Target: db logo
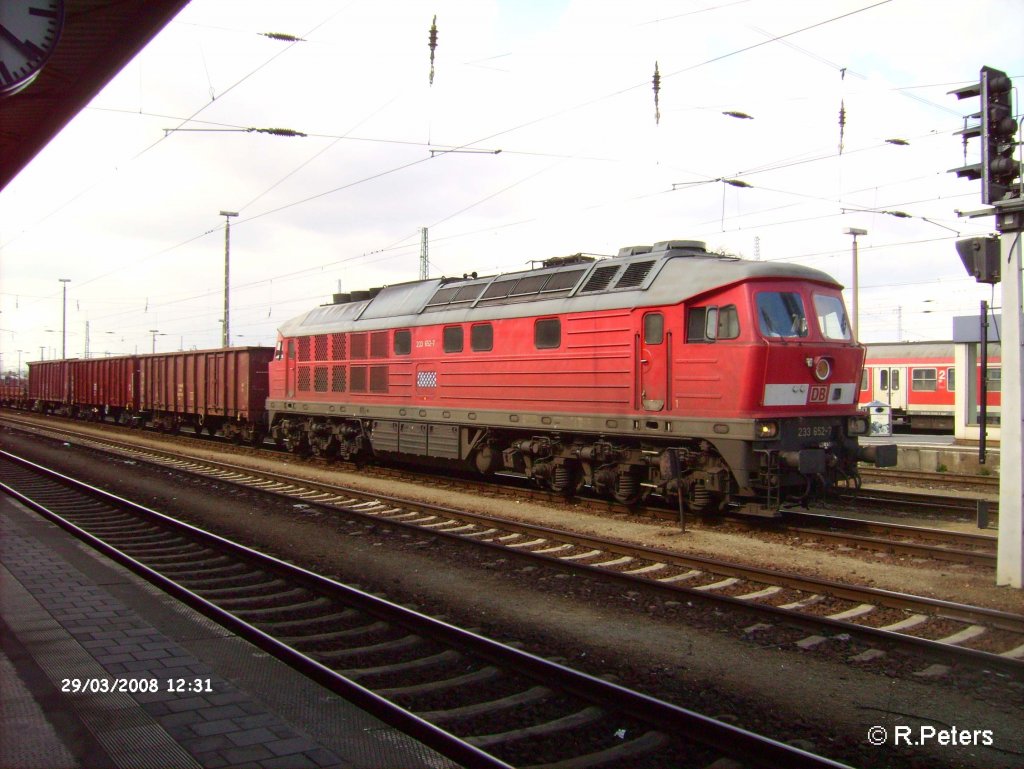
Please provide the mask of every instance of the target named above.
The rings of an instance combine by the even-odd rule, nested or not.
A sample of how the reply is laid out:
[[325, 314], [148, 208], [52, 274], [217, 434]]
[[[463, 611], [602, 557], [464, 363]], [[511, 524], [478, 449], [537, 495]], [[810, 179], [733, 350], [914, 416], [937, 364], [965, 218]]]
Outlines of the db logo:
[[828, 394], [828, 385], [814, 385], [810, 387], [809, 396], [809, 403], [826, 403]]

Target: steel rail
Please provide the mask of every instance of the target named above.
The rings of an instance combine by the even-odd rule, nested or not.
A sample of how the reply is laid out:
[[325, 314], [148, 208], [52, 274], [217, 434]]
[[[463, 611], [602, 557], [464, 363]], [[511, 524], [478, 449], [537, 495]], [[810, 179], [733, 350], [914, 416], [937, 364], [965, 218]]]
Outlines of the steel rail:
[[[1024, 634], [1024, 619], [1022, 615], [872, 587], [851, 585], [824, 579], [663, 550], [505, 519], [448, 507], [319, 482], [274, 471], [258, 470], [215, 460], [184, 458], [157, 449], [128, 447], [135, 456], [167, 457], [175, 464], [207, 465], [221, 470], [225, 475], [206, 476], [294, 499], [297, 487], [417, 510], [526, 535], [579, 545], [615, 554], [691, 568], [696, 567], [717, 574], [810, 593], [822, 593], [858, 603], [868, 601], [891, 608], [912, 611], [926, 610], [938, 616], [966, 623], [980, 623], [1016, 634]], [[742, 607], [806, 628], [861, 635], [885, 646], [908, 647], [936, 659], [947, 660], [951, 655], [974, 664], [1020, 673], [1024, 668], [1024, 660], [843, 620], [711, 593], [678, 584], [662, 584], [658, 580], [581, 563], [567, 562], [555, 556], [509, 548], [499, 542], [470, 540], [475, 544], [521, 560], [539, 560], [562, 571], [584, 573], [633, 587], [641, 585], [664, 595]], [[388, 523], [399, 528], [466, 543], [466, 537], [439, 529], [424, 529], [414, 523], [393, 520], [349, 507], [325, 504], [302, 495], [303, 502], [332, 510], [344, 509], [348, 514]], [[245, 483], [245, 476], [274, 480], [293, 488], [278, 492]]]
[[[343, 600], [371, 613], [393, 617], [407, 626], [427, 628], [432, 636], [538, 679], [656, 725], [673, 734], [682, 734], [733, 757], [738, 755], [758, 767], [788, 766], [798, 769], [851, 769], [847, 765], [671, 704], [503, 644], [388, 601], [239, 544], [1, 450], [1, 457], [106, 503], [133, 512], [210, 547], [229, 552], [259, 568], [285, 575], [291, 580], [315, 590], [343, 596]], [[0, 489], [138, 575], [306, 675], [453, 760], [480, 769], [504, 769], [510, 765], [464, 741], [299, 652], [110, 545], [1, 481]]]

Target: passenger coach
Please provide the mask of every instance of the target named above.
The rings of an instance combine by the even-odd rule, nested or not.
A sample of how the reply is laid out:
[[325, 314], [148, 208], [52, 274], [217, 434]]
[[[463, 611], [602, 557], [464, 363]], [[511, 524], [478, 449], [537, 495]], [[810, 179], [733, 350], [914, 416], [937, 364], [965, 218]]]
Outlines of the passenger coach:
[[454, 463], [484, 471], [515, 470], [566, 494], [584, 485], [629, 503], [648, 493], [675, 494], [678, 483], [690, 510], [717, 509], [730, 502], [743, 504], [748, 512], [771, 514], [787, 497], [805, 500], [813, 490], [857, 479], [857, 458], [890, 463], [895, 447], [858, 449], [857, 438], [867, 427], [856, 403], [864, 350], [851, 336], [838, 283], [822, 272], [795, 265], [753, 262], [711, 254], [697, 241], [671, 241], [623, 250], [617, 258], [597, 260], [581, 256], [550, 259], [539, 269], [487, 277], [440, 278], [335, 296], [336, 303], [314, 309], [282, 325], [270, 376], [269, 413], [272, 437], [296, 452], [359, 459], [373, 454]]

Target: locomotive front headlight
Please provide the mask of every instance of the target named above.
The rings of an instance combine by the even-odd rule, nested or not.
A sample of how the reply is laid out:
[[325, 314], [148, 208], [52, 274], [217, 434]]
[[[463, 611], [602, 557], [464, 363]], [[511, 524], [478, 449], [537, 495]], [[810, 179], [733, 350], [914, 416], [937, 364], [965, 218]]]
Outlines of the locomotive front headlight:
[[848, 435], [865, 435], [868, 431], [868, 421], [866, 417], [862, 416], [857, 416], [848, 418], [847, 429]]
[[779, 433], [779, 426], [777, 422], [771, 421], [759, 421], [755, 423], [755, 439], [760, 440], [766, 440], [776, 438]]
[[815, 363], [813, 371], [816, 380], [824, 382], [831, 376], [832, 370], [832, 364], [829, 358], [821, 357]]

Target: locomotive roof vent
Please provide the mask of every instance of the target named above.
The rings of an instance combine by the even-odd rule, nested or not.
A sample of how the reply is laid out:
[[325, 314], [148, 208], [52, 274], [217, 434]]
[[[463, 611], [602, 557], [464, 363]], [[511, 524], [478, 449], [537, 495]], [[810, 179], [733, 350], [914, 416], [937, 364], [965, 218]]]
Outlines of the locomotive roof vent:
[[352, 299], [351, 294], [346, 292], [347, 293], [334, 293], [332, 299], [332, 304], [344, 304], [350, 302]]
[[706, 245], [704, 241], [690, 240], [671, 240], [654, 243], [653, 252], [658, 253], [664, 252], [687, 251], [691, 252], [696, 251], [706, 254]]
[[595, 261], [595, 257], [579, 253], [571, 255], [547, 258], [541, 262], [543, 268], [557, 267], [578, 264], [589, 263]]
[[622, 257], [631, 256], [649, 253], [652, 251], [652, 247], [648, 245], [637, 245], [633, 246], [623, 247], [619, 249], [617, 256]]

